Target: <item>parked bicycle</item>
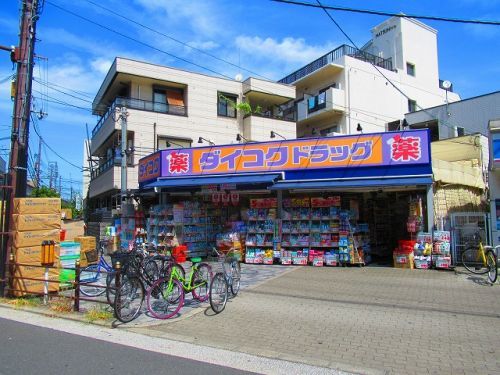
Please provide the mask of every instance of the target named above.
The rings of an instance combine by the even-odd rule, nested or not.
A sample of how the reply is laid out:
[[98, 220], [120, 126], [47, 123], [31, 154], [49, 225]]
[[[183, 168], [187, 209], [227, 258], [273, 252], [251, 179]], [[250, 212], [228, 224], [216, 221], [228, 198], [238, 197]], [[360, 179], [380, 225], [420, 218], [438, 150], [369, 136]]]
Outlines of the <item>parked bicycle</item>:
[[96, 250], [99, 254], [99, 260], [97, 264], [90, 265], [82, 269], [80, 276], [80, 290], [83, 295], [90, 297], [96, 297], [104, 294], [111, 281], [114, 277], [114, 271], [111, 265], [106, 260], [104, 257], [104, 253], [105, 241], [100, 241], [99, 246]]
[[159, 272], [156, 262], [152, 259], [144, 259], [144, 253], [139, 249], [135, 249], [129, 253], [124, 253], [120, 254], [120, 261], [123, 263], [121, 283], [119, 287], [111, 287], [107, 289], [109, 292], [116, 290], [113, 307], [114, 307], [115, 317], [122, 322], [126, 323], [135, 319], [139, 314], [141, 310], [145, 295], [146, 288], [149, 288], [158, 280]]
[[201, 302], [207, 301], [208, 297], [210, 284], [212, 276], [212, 271], [210, 266], [206, 263], [202, 263], [200, 258], [191, 258], [192, 265], [186, 278], [184, 269], [178, 264], [172, 264], [166, 273], [166, 275], [158, 280], [148, 289], [146, 299], [148, 310], [153, 317], [160, 319], [168, 319], [176, 315], [183, 306], [186, 293], [192, 293], [193, 298]]
[[214, 253], [217, 254], [220, 263], [222, 267], [222, 272], [217, 272], [213, 278], [210, 287], [209, 299], [212, 310], [217, 314], [224, 310], [227, 302], [230, 290], [232, 297], [235, 297], [238, 293], [240, 288], [241, 272], [241, 266], [236, 256], [235, 249], [231, 248], [226, 254], [220, 252], [215, 248], [213, 248]]
[[488, 280], [493, 284], [497, 281], [497, 258], [496, 253], [500, 247], [500, 245], [494, 248], [488, 245], [483, 245], [480, 234], [476, 233], [473, 238], [477, 244], [469, 246], [462, 254], [462, 263], [469, 272], [476, 274], [488, 274]]

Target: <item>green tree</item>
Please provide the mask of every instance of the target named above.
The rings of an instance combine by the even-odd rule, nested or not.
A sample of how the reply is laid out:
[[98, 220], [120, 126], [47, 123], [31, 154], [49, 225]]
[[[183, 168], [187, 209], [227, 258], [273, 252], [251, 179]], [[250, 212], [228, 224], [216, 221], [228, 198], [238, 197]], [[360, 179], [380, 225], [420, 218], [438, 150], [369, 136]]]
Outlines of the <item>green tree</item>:
[[45, 186], [41, 186], [43, 187], [36, 188], [32, 190], [31, 196], [34, 197], [45, 198], [60, 197], [60, 194], [54, 189]]

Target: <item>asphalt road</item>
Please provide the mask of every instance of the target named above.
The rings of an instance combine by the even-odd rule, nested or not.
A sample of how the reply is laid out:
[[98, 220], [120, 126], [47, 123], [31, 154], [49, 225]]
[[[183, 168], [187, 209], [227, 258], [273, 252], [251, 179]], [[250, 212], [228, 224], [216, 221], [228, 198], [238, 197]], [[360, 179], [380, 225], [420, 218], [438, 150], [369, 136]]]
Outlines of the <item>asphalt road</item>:
[[36, 374], [80, 374], [84, 375], [97, 374], [204, 374], [252, 374], [247, 372], [173, 356], [133, 348], [126, 346], [44, 328], [0, 318], [0, 375], [21, 374], [25, 375]]

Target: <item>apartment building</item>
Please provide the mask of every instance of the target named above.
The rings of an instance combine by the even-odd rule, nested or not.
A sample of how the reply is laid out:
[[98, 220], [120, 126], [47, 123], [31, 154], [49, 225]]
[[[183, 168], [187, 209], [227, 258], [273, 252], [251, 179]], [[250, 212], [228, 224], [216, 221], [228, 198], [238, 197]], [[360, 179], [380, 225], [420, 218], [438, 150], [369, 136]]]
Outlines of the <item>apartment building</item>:
[[297, 137], [317, 135], [355, 134], [359, 132], [369, 133], [390, 130], [397, 130], [405, 113], [460, 100], [450, 83], [439, 79], [437, 37], [436, 30], [416, 20], [394, 17], [371, 29], [372, 39], [360, 49], [345, 45], [339, 47], [283, 78], [278, 82], [295, 85], [297, 92]]
[[[121, 133], [123, 121], [117, 113], [118, 109], [126, 108], [127, 150], [127, 190], [138, 188], [138, 171], [137, 164], [139, 159], [159, 149], [204, 146], [211, 144], [228, 144], [241, 142], [270, 140], [271, 130], [286, 138], [296, 138], [296, 129], [294, 108], [295, 86], [252, 78], [242, 81], [225, 79], [168, 67], [117, 57], [106, 76], [93, 102], [93, 112], [101, 117], [91, 133], [90, 155], [96, 162], [90, 173], [89, 190], [87, 206], [91, 210], [98, 208], [112, 208], [119, 204], [119, 194], [121, 186]], [[245, 110], [240, 105], [244, 102], [250, 104]]]

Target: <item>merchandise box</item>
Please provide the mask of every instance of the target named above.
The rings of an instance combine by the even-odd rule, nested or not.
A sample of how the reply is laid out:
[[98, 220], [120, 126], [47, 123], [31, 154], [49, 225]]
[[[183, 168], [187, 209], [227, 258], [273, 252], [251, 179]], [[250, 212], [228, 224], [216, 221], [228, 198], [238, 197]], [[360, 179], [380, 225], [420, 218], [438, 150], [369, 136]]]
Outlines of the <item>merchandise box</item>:
[[273, 258], [264, 257], [262, 262], [263, 264], [272, 265], [273, 263]]
[[60, 229], [61, 225], [61, 221], [60, 214], [55, 213], [53, 214], [16, 214], [12, 215], [13, 221], [13, 226], [14, 230], [19, 231], [36, 231], [56, 229]]
[[[29, 247], [13, 248], [13, 252], [16, 264], [17, 263], [31, 265], [41, 265], [41, 246], [31, 246]], [[55, 261], [54, 265], [57, 266], [59, 258], [60, 249], [59, 245], [55, 245], [54, 249]]]
[[290, 257], [281, 257], [281, 264], [284, 265], [291, 265], [292, 263], [292, 258]]
[[61, 210], [61, 198], [14, 198], [14, 205], [13, 214], [59, 214], [60, 216]]
[[[44, 292], [44, 281], [45, 267], [20, 266], [16, 266], [14, 275], [15, 275], [13, 286], [14, 290], [14, 296], [22, 296], [32, 294], [40, 294]], [[54, 281], [59, 281], [59, 269], [49, 269], [49, 280]], [[48, 285], [49, 292], [55, 292], [59, 290], [59, 284], [54, 282], [49, 282]], [[19, 279], [22, 277], [38, 280]]]
[[434, 264], [436, 268], [445, 269], [447, 269], [451, 267], [451, 257], [444, 257], [438, 256], [440, 257], [433, 257], [433, 264]]
[[43, 241], [50, 241], [59, 242], [59, 235], [60, 237], [59, 229], [50, 229], [52, 230], [34, 231], [18, 231], [14, 232], [14, 239], [13, 246], [17, 248], [26, 247], [37, 246], [41, 246]]

